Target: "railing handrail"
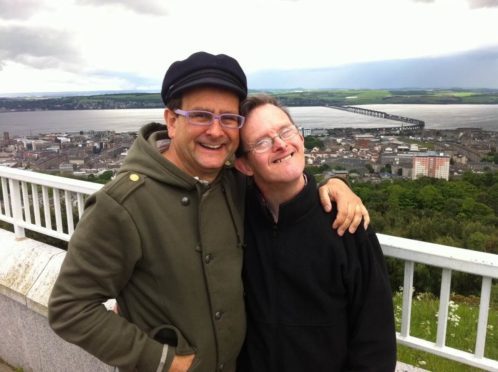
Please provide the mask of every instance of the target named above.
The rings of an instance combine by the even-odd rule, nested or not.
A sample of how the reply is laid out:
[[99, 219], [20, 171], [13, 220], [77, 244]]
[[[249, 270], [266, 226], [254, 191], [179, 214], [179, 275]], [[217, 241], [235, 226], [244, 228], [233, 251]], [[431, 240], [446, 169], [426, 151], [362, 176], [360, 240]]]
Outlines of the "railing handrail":
[[38, 185], [50, 187], [89, 195], [99, 190], [103, 185], [97, 183], [63, 177], [51, 175], [25, 170], [0, 166], [0, 177], [4, 177], [24, 182], [34, 183]]
[[377, 233], [377, 236], [382, 247], [384, 255], [393, 257], [407, 261], [411, 261], [424, 264], [487, 277], [498, 278], [498, 255], [489, 253], [426, 242]]

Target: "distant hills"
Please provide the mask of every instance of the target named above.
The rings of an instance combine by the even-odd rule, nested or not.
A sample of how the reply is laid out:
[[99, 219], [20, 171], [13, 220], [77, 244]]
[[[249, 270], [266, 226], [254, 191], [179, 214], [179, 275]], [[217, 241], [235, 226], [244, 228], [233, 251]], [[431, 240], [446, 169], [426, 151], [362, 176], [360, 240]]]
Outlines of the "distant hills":
[[[498, 89], [482, 89], [466, 90], [462, 89], [400, 90], [368, 90], [364, 89], [310, 90], [280, 90], [264, 90], [276, 96], [285, 106], [315, 106], [338, 105], [385, 104], [498, 104]], [[160, 108], [164, 107], [159, 93], [123, 93], [121, 94], [108, 94], [50, 97], [32, 97], [0, 98], [0, 112], [11, 111], [61, 110], [129, 109], [134, 108]], [[256, 90], [251, 90], [250, 93], [261, 92]]]

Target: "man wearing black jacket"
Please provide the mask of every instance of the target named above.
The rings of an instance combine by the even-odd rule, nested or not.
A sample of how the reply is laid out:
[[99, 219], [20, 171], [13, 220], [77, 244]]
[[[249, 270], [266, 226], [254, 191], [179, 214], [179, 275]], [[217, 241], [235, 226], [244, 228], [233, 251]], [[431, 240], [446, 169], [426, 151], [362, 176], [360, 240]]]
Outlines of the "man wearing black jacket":
[[360, 226], [356, 233], [340, 236], [329, 226], [335, 215], [325, 213], [320, 206], [314, 178], [304, 172], [304, 141], [288, 112], [270, 96], [252, 96], [243, 103], [241, 112], [246, 118], [245, 126], [241, 130], [241, 141], [235, 167], [254, 180], [246, 195], [245, 235], [246, 243], [243, 273], [247, 314], [247, 332], [245, 344], [238, 360], [238, 371], [315, 371], [393, 371], [396, 363], [396, 345], [391, 291], [382, 252], [374, 231]]

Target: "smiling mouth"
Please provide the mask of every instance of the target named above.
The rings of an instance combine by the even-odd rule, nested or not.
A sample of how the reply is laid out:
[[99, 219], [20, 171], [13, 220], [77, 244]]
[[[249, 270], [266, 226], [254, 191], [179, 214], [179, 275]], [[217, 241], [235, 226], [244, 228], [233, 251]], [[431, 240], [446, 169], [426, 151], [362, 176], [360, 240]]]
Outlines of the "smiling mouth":
[[207, 144], [199, 143], [200, 146], [209, 150], [218, 150], [222, 148], [223, 144], [214, 145], [212, 144]]
[[274, 162], [273, 160], [274, 165], [276, 163], [280, 163], [288, 160], [292, 158], [294, 154], [295, 153], [290, 153], [290, 154], [283, 158], [275, 160]]

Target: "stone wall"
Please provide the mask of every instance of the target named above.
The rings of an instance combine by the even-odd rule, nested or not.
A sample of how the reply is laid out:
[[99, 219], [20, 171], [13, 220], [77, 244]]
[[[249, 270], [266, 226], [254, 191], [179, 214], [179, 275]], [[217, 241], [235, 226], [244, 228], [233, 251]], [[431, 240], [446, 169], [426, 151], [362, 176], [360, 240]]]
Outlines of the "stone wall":
[[50, 293], [65, 255], [64, 251], [46, 244], [29, 239], [16, 240], [13, 233], [0, 229], [0, 358], [13, 366], [21, 368], [25, 371], [47, 372], [70, 371], [76, 370], [92, 372], [113, 371], [114, 368], [104, 364], [78, 347], [64, 341], [54, 333], [48, 325], [47, 316], [47, 306]]

